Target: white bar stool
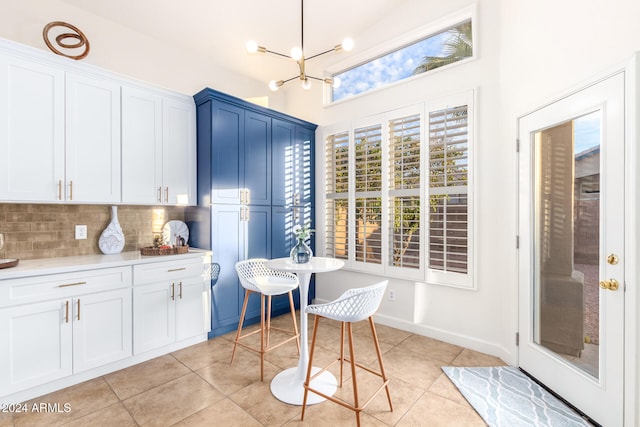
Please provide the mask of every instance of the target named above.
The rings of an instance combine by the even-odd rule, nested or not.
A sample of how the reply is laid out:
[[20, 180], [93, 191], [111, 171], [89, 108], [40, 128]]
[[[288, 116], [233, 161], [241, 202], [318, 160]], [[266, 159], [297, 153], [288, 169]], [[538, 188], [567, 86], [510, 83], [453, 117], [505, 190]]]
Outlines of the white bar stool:
[[[372, 315], [377, 311], [385, 291], [388, 281], [386, 280], [367, 287], [350, 289], [345, 292], [337, 299], [330, 303], [310, 305], [305, 309], [308, 314], [315, 314], [314, 327], [309, 359], [309, 363], [304, 388], [304, 393], [301, 420], [304, 420], [308, 392], [314, 393], [351, 410], [355, 411], [356, 415], [357, 425], [360, 426], [360, 414], [366, 407], [381, 391], [385, 388], [390, 410], [393, 411], [388, 385], [389, 381], [385, 373], [380, 348]], [[340, 357], [311, 376], [311, 370], [319, 322], [320, 317], [327, 318], [341, 322], [341, 336]], [[343, 377], [343, 363], [346, 359], [350, 362], [354, 396], [353, 404], [338, 398], [324, 394], [309, 385], [312, 380], [337, 362], [340, 362], [340, 373], [339, 386], [342, 387]], [[378, 372], [355, 361], [352, 327], [352, 323], [366, 319], [369, 320], [372, 335], [378, 358], [380, 371]], [[356, 366], [382, 378], [382, 384], [364, 404], [360, 405], [356, 375]], [[349, 359], [344, 358], [344, 343], [345, 327], [346, 325], [350, 354]]]
[[[264, 372], [264, 354], [291, 341], [296, 340], [299, 355], [300, 351], [299, 333], [295, 313], [295, 307], [292, 293], [298, 286], [298, 279], [296, 275], [291, 273], [269, 269], [264, 264], [268, 259], [256, 258], [238, 262], [235, 266], [241, 284], [245, 290], [245, 296], [234, 344], [231, 362], [233, 364], [237, 347], [238, 346], [260, 354], [260, 378], [263, 382]], [[288, 293], [293, 325], [293, 331], [271, 327], [271, 306], [272, 296], [282, 295]], [[245, 318], [248, 301], [251, 293], [259, 293], [261, 297], [260, 329], [241, 336], [241, 332]], [[270, 333], [271, 329], [293, 335], [274, 346], [270, 346]], [[256, 333], [260, 333], [260, 348], [253, 347], [239, 341]], [[267, 311], [265, 317], [265, 295], [267, 299]]]

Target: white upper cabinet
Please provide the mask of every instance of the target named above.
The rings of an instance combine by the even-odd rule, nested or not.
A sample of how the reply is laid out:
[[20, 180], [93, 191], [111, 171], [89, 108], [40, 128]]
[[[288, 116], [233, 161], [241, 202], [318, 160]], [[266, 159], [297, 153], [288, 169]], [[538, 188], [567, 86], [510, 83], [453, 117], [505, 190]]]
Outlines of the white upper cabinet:
[[160, 204], [162, 199], [162, 99], [158, 94], [123, 86], [122, 91], [122, 168], [123, 190], [122, 198], [124, 203]]
[[196, 154], [195, 105], [192, 98], [180, 99], [167, 97], [163, 101], [163, 183], [165, 187], [164, 201], [169, 204], [176, 205], [196, 205]]
[[0, 55], [0, 199], [4, 201], [56, 201], [61, 197], [64, 175], [64, 139], [65, 135], [64, 122], [65, 107], [64, 100], [64, 81], [65, 75], [64, 70], [38, 63]]
[[122, 198], [124, 203], [149, 204], [195, 204], [195, 105], [190, 97], [181, 98], [163, 95], [152, 90], [124, 86], [122, 90], [122, 168], [123, 190]]
[[66, 86], [66, 201], [120, 203], [121, 176], [120, 139], [120, 86], [115, 82], [67, 73]]
[[0, 39], [0, 200], [8, 202], [107, 203], [195, 205], [196, 167], [195, 105], [192, 97], [147, 86], [94, 67]]

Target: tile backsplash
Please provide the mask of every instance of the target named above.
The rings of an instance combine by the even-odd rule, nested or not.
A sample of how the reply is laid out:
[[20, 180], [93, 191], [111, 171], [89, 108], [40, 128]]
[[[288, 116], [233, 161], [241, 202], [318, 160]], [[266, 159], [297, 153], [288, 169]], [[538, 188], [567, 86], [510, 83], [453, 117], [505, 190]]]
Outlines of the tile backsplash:
[[[0, 232], [5, 234], [5, 245], [0, 251], [0, 258], [36, 259], [101, 253], [98, 244], [99, 237], [111, 220], [111, 205], [69, 205], [47, 204], [22, 204], [0, 203]], [[154, 235], [161, 231], [163, 224], [170, 220], [184, 220], [185, 207], [126, 206], [118, 206], [118, 219], [125, 236], [125, 246], [123, 251], [136, 251], [145, 246], [153, 245]], [[87, 225], [87, 239], [75, 240], [75, 225]]]

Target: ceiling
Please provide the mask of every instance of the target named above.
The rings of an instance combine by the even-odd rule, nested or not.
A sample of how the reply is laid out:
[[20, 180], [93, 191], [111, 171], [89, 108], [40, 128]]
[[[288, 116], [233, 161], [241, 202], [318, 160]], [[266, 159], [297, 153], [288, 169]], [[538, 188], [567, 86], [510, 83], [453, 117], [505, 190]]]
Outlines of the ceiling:
[[[285, 58], [269, 55], [254, 56], [247, 53], [244, 46], [247, 40], [253, 39], [270, 50], [287, 54], [293, 46], [300, 44], [301, 30], [301, 5], [299, 0], [234, 0], [230, 1], [212, 0], [62, 0], [71, 5], [167, 43], [213, 57], [217, 62], [234, 71], [264, 82], [292, 77], [298, 75], [298, 67]], [[343, 0], [307, 0], [304, 4], [304, 48], [306, 57], [331, 49], [346, 37], [352, 37], [355, 42], [354, 52], [358, 49], [358, 36], [395, 9], [405, 0], [348, 0], [348, 8]], [[344, 53], [327, 55], [314, 59], [307, 64], [307, 71], [309, 75], [321, 76], [324, 68], [327, 64], [341, 59]]]

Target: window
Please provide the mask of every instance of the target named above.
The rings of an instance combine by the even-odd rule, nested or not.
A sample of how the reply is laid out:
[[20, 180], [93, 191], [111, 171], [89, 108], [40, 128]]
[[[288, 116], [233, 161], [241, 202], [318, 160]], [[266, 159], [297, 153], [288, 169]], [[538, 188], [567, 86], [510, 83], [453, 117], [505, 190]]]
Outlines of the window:
[[378, 124], [371, 126], [359, 128], [354, 130], [355, 150], [355, 184], [356, 242], [356, 260], [360, 262], [377, 264], [381, 264], [382, 242], [381, 232], [382, 218], [382, 126]]
[[345, 131], [328, 136], [326, 140], [326, 156], [325, 160], [326, 170], [325, 176], [326, 188], [326, 219], [325, 223], [326, 233], [326, 245], [325, 250], [327, 255], [337, 258], [346, 259], [348, 251], [348, 203], [349, 133]]
[[333, 74], [332, 79], [340, 81], [340, 86], [334, 85], [331, 95], [331, 101], [338, 101], [373, 89], [464, 60], [473, 56], [473, 36], [472, 20], [470, 17], [444, 27], [440, 27], [421, 38], [405, 44], [401, 47], [394, 49], [354, 67]]
[[462, 273], [468, 273], [468, 174], [469, 170], [468, 155], [468, 105], [462, 105], [429, 113], [429, 205], [430, 209], [429, 222], [429, 268], [436, 271]]
[[390, 245], [391, 251], [389, 262], [391, 266], [412, 268], [416, 269], [420, 267], [420, 147], [421, 143], [420, 114], [416, 114], [412, 116], [389, 120], [390, 183], [389, 187], [390, 211]]
[[327, 255], [345, 259], [345, 268], [444, 285], [473, 288], [473, 215], [472, 188], [473, 92], [469, 92], [440, 100], [385, 113], [367, 120], [365, 125], [343, 125], [338, 132], [327, 130], [325, 135], [325, 251]]

